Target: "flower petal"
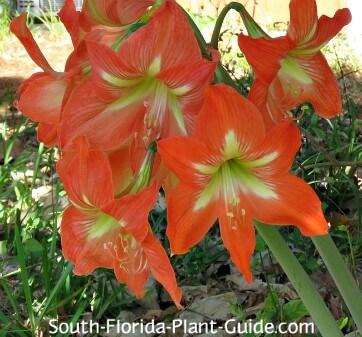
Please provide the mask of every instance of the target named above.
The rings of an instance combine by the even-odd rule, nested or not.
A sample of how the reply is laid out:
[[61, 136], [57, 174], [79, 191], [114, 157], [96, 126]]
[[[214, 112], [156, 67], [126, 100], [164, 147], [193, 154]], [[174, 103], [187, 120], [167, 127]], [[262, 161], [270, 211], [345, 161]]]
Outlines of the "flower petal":
[[59, 123], [62, 103], [68, 83], [68, 81], [57, 79], [50, 75], [43, 76], [32, 81], [26, 88], [22, 94], [18, 104], [18, 109], [26, 116], [35, 121], [39, 121], [51, 124], [55, 124]]
[[352, 18], [350, 10], [348, 8], [344, 8], [338, 10], [332, 18], [328, 17], [324, 15], [319, 18], [318, 23], [317, 29], [312, 39], [306, 43], [299, 47], [299, 49], [306, 50], [308, 53], [308, 50], [315, 51], [319, 50], [329, 42], [333, 37], [339, 33], [344, 26], [350, 23]]
[[[341, 111], [341, 99], [338, 85], [334, 75], [321, 52], [319, 52], [312, 57], [308, 55], [301, 55], [289, 57], [287, 63], [289, 66], [285, 68], [283, 65], [277, 76], [268, 88], [267, 97], [265, 101], [265, 88], [259, 82], [253, 86], [250, 95], [252, 100], [256, 102], [259, 106], [265, 105], [261, 109], [264, 119], [268, 125], [273, 124], [277, 124], [284, 120], [286, 112], [305, 102], [311, 103], [319, 115], [325, 118], [330, 118], [337, 114]], [[290, 67], [297, 69], [293, 72]], [[265, 117], [268, 113], [270, 117]], [[258, 100], [258, 93], [260, 98]]]
[[145, 14], [148, 7], [153, 5], [155, 1], [153, 0], [113, 0], [109, 1], [99, 0], [89, 0], [84, 3], [81, 14], [81, 23], [83, 28], [88, 31], [101, 24], [107, 27], [120, 27], [128, 25], [136, 21], [141, 18], [141, 16]]
[[203, 186], [208, 182], [198, 168], [198, 164], [211, 166], [216, 165], [212, 161], [213, 154], [206, 147], [201, 141], [192, 138], [184, 137], [172, 137], [161, 140], [157, 143], [157, 148], [163, 162], [177, 177], [182, 183], [188, 186]]
[[268, 99], [269, 95], [269, 85], [264, 84], [264, 83], [256, 78], [251, 87], [248, 98], [252, 103], [254, 103], [260, 112], [263, 119], [264, 125], [266, 131], [270, 130], [275, 127], [275, 125], [280, 123], [285, 117], [285, 112], [281, 108], [281, 107], [275, 104], [272, 110], [269, 109], [269, 104], [270, 104]]
[[155, 3], [155, 0], [125, 0], [121, 1], [117, 0], [113, 0], [112, 4], [114, 5], [108, 8], [113, 9], [113, 8], [118, 10], [111, 10], [107, 13], [109, 18], [114, 21], [119, 22], [123, 25], [130, 24], [138, 20], [145, 14], [147, 9]]
[[156, 75], [155, 78], [166, 84], [169, 89], [169, 120], [167, 124], [169, 129], [163, 132], [164, 137], [180, 135], [191, 135], [193, 131], [196, 118], [200, 111], [203, 104], [205, 87], [210, 83], [213, 78], [217, 62], [209, 62], [202, 60], [191, 63], [190, 62], [176, 65], [165, 70]]
[[143, 297], [146, 293], [144, 286], [147, 281], [149, 277], [149, 273], [148, 269], [145, 269], [139, 273], [135, 274], [131, 273], [127, 273], [124, 269], [120, 267], [119, 261], [114, 260], [114, 269], [117, 280], [121, 283], [122, 283], [126, 284], [131, 291], [135, 294], [138, 299]]
[[142, 190], [137, 195], [129, 194], [119, 199], [113, 200], [101, 208], [101, 211], [109, 215], [118, 220], [122, 224], [126, 231], [130, 234], [140, 243], [147, 235], [149, 226], [148, 221], [148, 214], [156, 202], [158, 195], [158, 190], [155, 184], [154, 184]]
[[[63, 110], [60, 126], [60, 143], [62, 150], [69, 150], [72, 146], [72, 139], [79, 135], [86, 135], [93, 148], [110, 149], [121, 146], [127, 141], [134, 131], [138, 122], [141, 122], [144, 115], [144, 107], [143, 102], [139, 102], [135, 105], [122, 109], [122, 111], [116, 110], [112, 110], [106, 111], [108, 104], [104, 102], [94, 95], [90, 94], [93, 86], [92, 79], [87, 79], [75, 88]], [[85, 102], [80, 105], [79, 102]]]
[[199, 196], [199, 192], [180, 184], [175, 187], [171, 193], [168, 208], [168, 218], [167, 235], [170, 241], [171, 252], [174, 254], [184, 254], [201, 240], [216, 220], [218, 214], [217, 201], [212, 195], [209, 199], [209, 202], [195, 210], [195, 206]]
[[306, 73], [311, 77], [313, 84], [305, 92], [302, 96], [303, 101], [310, 102], [321, 117], [330, 118], [340, 113], [342, 109], [341, 98], [338, 84], [334, 75], [325, 58], [321, 52], [318, 52], [312, 59], [305, 61], [302, 65]]
[[[301, 145], [300, 132], [298, 126], [293, 123], [291, 119], [290, 119], [283, 122], [271, 130], [262, 141], [258, 144], [246, 155], [246, 159], [250, 163], [244, 163], [245, 167], [248, 166], [253, 172], [253, 173], [264, 177], [276, 177], [287, 173], [290, 169], [294, 161], [295, 156]], [[286, 135], [288, 135], [288, 141], [286, 141]]]
[[254, 39], [241, 33], [238, 38], [239, 40], [239, 47], [244, 54], [248, 62], [252, 67], [255, 73], [257, 79], [267, 85], [270, 84], [280, 69], [281, 61], [285, 58], [288, 51], [294, 48], [296, 44], [287, 36], [279, 37], [268, 40], [263, 37], [262, 38]]
[[181, 309], [182, 307], [180, 303], [182, 295], [182, 291], [177, 285], [175, 274], [168, 257], [164, 249], [160, 243], [150, 231], [142, 243], [142, 247], [147, 257], [148, 264], [156, 280], [162, 284], [164, 288], [168, 291], [172, 299], [178, 308]]
[[206, 143], [208, 149], [218, 149], [219, 153], [223, 153], [228, 146], [228, 137], [235, 136], [236, 144], [234, 146], [243, 152], [248, 149], [260, 139], [264, 136], [264, 128], [262, 119], [259, 112], [253, 103], [252, 103], [239, 94], [235, 89], [223, 84], [219, 84], [212, 86], [208, 86], [205, 92], [205, 101], [195, 127], [194, 137]]
[[116, 235], [117, 226], [116, 228], [117, 221], [95, 210], [89, 211], [82, 211], [71, 205], [63, 213], [60, 232], [61, 232], [62, 253], [67, 260], [72, 261], [75, 265], [74, 273], [78, 275], [88, 275], [95, 269], [99, 267], [109, 268], [113, 268], [113, 259], [105, 249], [104, 244], [112, 241]]
[[23, 13], [19, 16], [14, 18], [10, 24], [10, 28], [11, 32], [15, 34], [27, 51], [29, 55], [36, 64], [46, 72], [55, 76], [58, 74], [54, 71], [45, 58], [43, 54], [40, 50], [33, 37], [30, 31], [26, 25], [27, 19], [27, 13]]
[[217, 62], [211, 62], [203, 60], [199, 60], [195, 62], [184, 62], [168, 68], [155, 75], [155, 78], [163, 82], [170, 88], [172, 93], [176, 96], [181, 96], [186, 95], [190, 92], [195, 92], [196, 89], [199, 93], [203, 91], [207, 83], [208, 84], [212, 81]]
[[290, 22], [287, 33], [297, 44], [302, 43], [309, 40], [314, 34], [316, 30], [317, 26], [318, 17], [317, 16], [317, 8], [315, 0], [291, 0], [289, 5], [290, 11]]
[[67, 156], [58, 161], [57, 168], [59, 174], [69, 197], [74, 203], [83, 208], [95, 207], [99, 208], [108, 202], [113, 199], [113, 194], [112, 173], [107, 155], [102, 151], [89, 149], [86, 137], [79, 137], [76, 141], [77, 154], [74, 156]]
[[[65, 69], [66, 75], [63, 77], [70, 78], [74, 77], [75, 75], [80, 74], [80, 76], [84, 68], [88, 67], [90, 64], [89, 58], [88, 57], [88, 53], [86, 43], [83, 39], [77, 46], [76, 46], [74, 50], [68, 57], [66, 62]], [[95, 39], [97, 38], [96, 34], [93, 34]], [[83, 80], [85, 77], [82, 76], [81, 79]]]
[[133, 69], [126, 64], [124, 62], [112, 49], [100, 43], [89, 41], [87, 41], [88, 54], [92, 65], [92, 76], [95, 92], [99, 98], [106, 102], [112, 102], [129, 93], [139, 84], [145, 74], [143, 74], [135, 69]]
[[294, 225], [299, 228], [303, 235], [311, 236], [316, 235], [325, 235], [328, 231], [328, 226], [321, 209], [321, 202], [311, 187], [303, 180], [288, 173], [286, 176], [270, 182], [271, 185], [274, 185], [274, 190], [279, 198], [260, 199], [256, 197], [250, 198], [249, 201], [252, 208], [252, 216], [259, 221], [270, 224], [283, 225]]
[[252, 282], [252, 274], [250, 268], [250, 258], [254, 251], [256, 243], [255, 238], [255, 232], [250, 211], [246, 208], [241, 210], [239, 216], [237, 216], [225, 209], [223, 203], [221, 203], [221, 209], [219, 219], [220, 229], [223, 242], [230, 253], [231, 259], [238, 269], [243, 273], [245, 278], [249, 284]]
[[131, 164], [130, 152], [129, 145], [125, 145], [118, 149], [111, 151], [108, 155], [109, 160], [112, 172], [113, 183], [114, 191], [114, 196], [119, 196], [122, 192], [130, 183], [132, 181], [133, 175]]
[[147, 73], [150, 66], [155, 60], [159, 60], [160, 64], [162, 70], [179, 63], [201, 60], [201, 55], [194, 33], [189, 24], [180, 6], [174, 1], [166, 0], [152, 16], [150, 22], [145, 26], [140, 28], [122, 43], [118, 51], [119, 57], [127, 64], [145, 74]]
[[58, 129], [57, 125], [40, 122], [38, 126], [37, 133], [37, 138], [39, 142], [44, 142], [45, 146], [50, 147], [57, 146], [58, 144]]
[[78, 45], [79, 39], [80, 30], [79, 21], [79, 14], [76, 10], [76, 8], [73, 0], [65, 0], [62, 8], [59, 12], [58, 15], [61, 21], [64, 25], [70, 36], [74, 47]]

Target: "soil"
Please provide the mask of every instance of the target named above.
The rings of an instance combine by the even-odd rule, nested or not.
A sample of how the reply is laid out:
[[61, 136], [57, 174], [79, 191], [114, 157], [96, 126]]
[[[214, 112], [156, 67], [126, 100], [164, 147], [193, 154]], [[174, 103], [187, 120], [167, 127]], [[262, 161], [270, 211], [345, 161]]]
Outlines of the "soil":
[[[0, 51], [0, 117], [4, 118], [6, 113], [12, 110], [11, 107], [12, 101], [19, 98], [19, 95], [15, 93], [23, 81], [30, 77], [33, 73], [42, 71], [29, 56], [24, 48], [15, 36], [11, 35], [6, 41]], [[44, 55], [52, 67], [58, 71], [63, 71], [66, 59], [73, 49], [70, 38], [66, 32], [58, 33], [52, 33], [38, 28], [42, 28], [37, 26], [39, 33], [35, 34], [35, 39]]]

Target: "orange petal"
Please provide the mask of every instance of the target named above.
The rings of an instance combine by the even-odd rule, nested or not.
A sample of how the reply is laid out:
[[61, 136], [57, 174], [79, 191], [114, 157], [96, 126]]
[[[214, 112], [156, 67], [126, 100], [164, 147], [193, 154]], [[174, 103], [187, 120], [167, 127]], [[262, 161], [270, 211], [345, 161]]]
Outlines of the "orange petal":
[[108, 155], [109, 161], [111, 166], [113, 182], [114, 191], [114, 195], [117, 196], [127, 187], [133, 178], [133, 174], [131, 166], [130, 150], [128, 144], [118, 149], [111, 151]]
[[324, 15], [319, 18], [318, 23], [317, 29], [312, 39], [299, 48], [307, 50], [310, 49], [315, 50], [319, 50], [329, 42], [334, 36], [338, 34], [345, 25], [349, 24], [352, 18], [350, 10], [348, 8], [344, 8], [338, 10], [332, 18], [328, 17]]
[[163, 162], [177, 177], [182, 183], [188, 186], [204, 186], [209, 181], [202, 178], [203, 176], [198, 169], [196, 165], [201, 164], [214, 166], [214, 165], [218, 164], [213, 162], [213, 155], [201, 141], [192, 138], [182, 137], [172, 137], [161, 140], [157, 143], [157, 148]]
[[[301, 145], [300, 132], [298, 126], [293, 123], [291, 119], [290, 119], [283, 122], [271, 130], [261, 142], [251, 149], [249, 153], [245, 156], [247, 161], [248, 160], [255, 165], [251, 170], [256, 174], [265, 177], [267, 176], [274, 177], [288, 172], [293, 164], [295, 156]], [[286, 135], [288, 135], [287, 142], [286, 139]]]
[[240, 214], [238, 216], [226, 210], [222, 202], [219, 218], [220, 229], [223, 242], [230, 254], [231, 259], [238, 269], [243, 273], [245, 278], [249, 284], [252, 282], [252, 274], [250, 268], [250, 258], [254, 251], [256, 242], [255, 239], [255, 232], [250, 211], [246, 208], [238, 211]]
[[[75, 77], [73, 76], [81, 72], [82, 70], [90, 65], [90, 62], [88, 57], [88, 53], [86, 43], [83, 39], [76, 47], [75, 50], [71, 53], [67, 59], [65, 67], [65, 72], [67, 72], [66, 76], [64, 77]], [[83, 80], [86, 77], [82, 77]]]
[[156, 202], [158, 195], [158, 190], [155, 184], [154, 184], [142, 190], [136, 195], [129, 194], [119, 199], [113, 200], [101, 208], [101, 211], [111, 216], [121, 222], [126, 231], [134, 237], [139, 242], [143, 240], [147, 234], [149, 226], [148, 221], [148, 214]]
[[[181, 63], [160, 72], [155, 77], [166, 84], [177, 96], [187, 96], [190, 92], [194, 93], [195, 91], [202, 92], [207, 84], [213, 79], [214, 73], [217, 63], [218, 62], [211, 62], [203, 60], [199, 60], [195, 62], [189, 62]], [[200, 100], [200, 98], [192, 97], [191, 98]]]
[[218, 215], [217, 202], [217, 198], [211, 198], [210, 202], [205, 205], [195, 210], [195, 206], [200, 192], [180, 184], [172, 191], [168, 207], [168, 218], [167, 235], [170, 241], [171, 252], [174, 254], [184, 254], [201, 240], [214, 223]]
[[153, 6], [156, 1], [154, 0], [133, 0], [129, 1], [129, 0], [125, 1], [113, 0], [114, 7], [118, 7], [118, 13], [115, 11], [108, 11], [108, 15], [113, 18], [114, 21], [119, 20], [123, 24], [127, 24], [135, 22], [145, 14], [147, 9], [151, 6]]
[[206, 143], [208, 149], [218, 149], [219, 153], [223, 153], [227, 135], [233, 132], [238, 142], [239, 149], [245, 151], [258, 141], [264, 134], [264, 128], [262, 119], [259, 112], [253, 103], [252, 103], [239, 94], [235, 89], [223, 84], [219, 84], [212, 86], [207, 86], [205, 93], [205, 101], [195, 127], [194, 137]]
[[164, 178], [162, 182], [162, 186], [165, 196], [165, 202], [167, 206], [169, 203], [170, 195], [172, 191], [177, 185], [179, 182], [175, 174], [174, 174], [170, 171], [163, 165], [161, 165], [162, 169], [161, 167], [162, 171], [164, 168]]
[[262, 81], [257, 80], [256, 78], [251, 87], [248, 98], [252, 103], [254, 103], [260, 112], [263, 119], [264, 125], [267, 132], [273, 128], [278, 124], [283, 121], [285, 117], [285, 113], [280, 106], [276, 104], [270, 110], [269, 105], [270, 104], [268, 99], [269, 95], [269, 85], [265, 85]]
[[10, 24], [10, 28], [11, 32], [15, 34], [27, 51], [29, 55], [36, 64], [46, 72], [55, 76], [57, 74], [48, 63], [43, 54], [40, 50], [33, 37], [30, 31], [26, 25], [27, 19], [27, 13], [23, 13], [19, 16], [14, 18]]
[[252, 67], [255, 73], [256, 78], [267, 85], [270, 84], [280, 69], [281, 62], [286, 56], [287, 52], [294, 48], [297, 45], [287, 36], [279, 37], [268, 40], [263, 37], [262, 38], [254, 39], [241, 33], [239, 36], [239, 47], [244, 54], [248, 62]]
[[[338, 85], [334, 75], [321, 52], [319, 52], [311, 58], [309, 55], [300, 55], [290, 58], [288, 62], [295, 68], [295, 72], [282, 68], [280, 72], [268, 89], [268, 93], [265, 105], [263, 110], [268, 112], [272, 121], [277, 124], [281, 122], [285, 117], [286, 112], [305, 102], [312, 103], [317, 113], [324, 118], [330, 118], [337, 114], [341, 111], [341, 100]], [[258, 88], [255, 84], [253, 96], [253, 101], [258, 93], [254, 91], [257, 90], [263, 94], [265, 89], [258, 84]], [[258, 103], [262, 104], [262, 99]], [[268, 123], [268, 118], [264, 118]]]
[[75, 265], [74, 273], [78, 275], [88, 275], [95, 269], [99, 267], [109, 268], [113, 268], [113, 259], [104, 248], [104, 244], [112, 241], [116, 235], [115, 230], [111, 227], [109, 231], [105, 232], [101, 236], [97, 236], [92, 233], [92, 228], [98, 227], [104, 225], [103, 218], [100, 212], [93, 211], [81, 211], [72, 205], [67, 208], [63, 214], [60, 231], [61, 235], [62, 252], [66, 260], [72, 261]]
[[137, 69], [143, 73], [147, 73], [149, 66], [153, 63], [156, 58], [160, 58], [162, 70], [180, 63], [187, 62], [193, 62], [202, 58], [194, 33], [189, 24], [180, 6], [174, 1], [165, 1], [152, 16], [150, 22], [145, 26], [139, 29], [126, 40], [122, 44], [118, 51], [119, 57], [128, 65], [135, 69]]
[[314, 34], [316, 30], [318, 17], [317, 16], [317, 8], [315, 0], [291, 0], [289, 5], [290, 11], [290, 22], [287, 33], [296, 43], [301, 43], [306, 40], [310, 39]]
[[107, 1], [101, 0], [90, 0], [85, 2], [82, 9], [81, 18], [82, 27], [88, 31], [97, 25], [101, 24], [107, 27], [120, 27], [131, 24], [141, 18], [141, 16], [145, 14], [148, 7], [153, 5], [155, 1], [151, 0], [130, 0], [132, 1], [116, 0]]
[[57, 79], [50, 75], [42, 76], [32, 81], [27, 86], [25, 90], [22, 94], [18, 104], [18, 109], [26, 116], [35, 121], [39, 121], [51, 124], [58, 124], [60, 120], [61, 106], [68, 83], [68, 81]]
[[39, 142], [44, 142], [45, 146], [50, 147], [57, 146], [58, 144], [58, 129], [57, 125], [40, 122], [38, 126], [37, 133], [37, 138]]
[[85, 137], [80, 137], [76, 140], [77, 146], [77, 155], [63, 158], [57, 163], [57, 169], [69, 197], [74, 203], [84, 208], [95, 207], [99, 208], [108, 202], [113, 199], [113, 195], [112, 174], [109, 161], [107, 155], [102, 151], [89, 149], [87, 141]]
[[[143, 112], [145, 108], [141, 101], [138, 106], [133, 105], [123, 109], [121, 113], [117, 110], [105, 111], [109, 105], [102, 101], [92, 93], [92, 79], [87, 79], [76, 87], [73, 92], [63, 110], [59, 133], [60, 137], [60, 143], [62, 150], [69, 150], [72, 146], [72, 139], [79, 135], [86, 135], [93, 148], [111, 149], [124, 144], [133, 133], [138, 120], [142, 120], [144, 114]], [[81, 100], [85, 104], [78, 104]]]
[[[169, 101], [170, 107], [168, 126], [169, 130], [163, 132], [163, 137], [182, 135], [191, 135], [193, 131], [196, 118], [200, 111], [204, 100], [204, 91], [213, 78], [217, 62], [209, 62], [201, 60], [193, 63], [189, 62], [177, 65], [160, 72], [154, 77], [167, 85], [170, 94], [175, 97], [175, 101]], [[180, 117], [177, 110], [183, 111]], [[182, 117], [182, 123], [177, 119]], [[185, 124], [186, 134], [183, 129]], [[180, 107], [174, 107], [176, 103]]]
[[77, 46], [78, 44], [79, 36], [80, 32], [79, 21], [79, 14], [76, 10], [76, 8], [73, 0], [65, 0], [62, 8], [59, 12], [58, 15], [61, 21], [64, 25], [68, 32], [72, 40], [73, 46]]
[[270, 181], [269, 185], [272, 186], [279, 198], [259, 199], [255, 197], [249, 199], [252, 209], [253, 218], [259, 221], [270, 224], [283, 225], [294, 225], [299, 228], [303, 235], [311, 236], [316, 235], [323, 235], [328, 233], [328, 226], [321, 208], [321, 202], [316, 194], [310, 186], [305, 181], [288, 173], [285, 177], [278, 178], [278, 180]]
[[118, 99], [134, 90], [136, 85], [140, 83], [141, 77], [146, 75], [128, 66], [111, 48], [99, 43], [88, 41], [87, 42], [88, 55], [92, 65], [92, 76], [95, 92], [99, 98], [106, 102], [112, 102]]
[[180, 310], [182, 307], [180, 303], [182, 295], [182, 291], [177, 285], [175, 274], [168, 257], [164, 249], [160, 243], [150, 231], [142, 243], [142, 247], [146, 255], [149, 266], [156, 280], [161, 283], [168, 292], [176, 305]]
[[[340, 112], [342, 108], [341, 103], [341, 98], [338, 84], [334, 75], [322, 53], [319, 52], [312, 58], [305, 56], [298, 56], [296, 60], [307, 76], [311, 79], [311, 83], [302, 85], [299, 83], [294, 83], [294, 79], [283, 79], [284, 86], [291, 85], [291, 87], [302, 88], [302, 92], [297, 102], [299, 104], [305, 102], [310, 102], [314, 107], [317, 113], [324, 118], [328, 118], [332, 117]], [[294, 108], [296, 106], [289, 106], [288, 109]]]
[[120, 264], [119, 261], [114, 261], [114, 269], [117, 280], [121, 283], [125, 283], [131, 291], [135, 294], [138, 299], [143, 297], [146, 293], [144, 286], [147, 281], [149, 277], [149, 273], [148, 269], [145, 269], [139, 273], [135, 274], [129, 273], [127, 273], [124, 269], [120, 268]]
[[[18, 94], [22, 95], [29, 86], [32, 82], [43, 77], [48, 77], [49, 75], [48, 73], [42, 72], [37, 72], [33, 74], [28, 78], [28, 79], [23, 82], [17, 91]], [[17, 100], [16, 103], [18, 103]]]

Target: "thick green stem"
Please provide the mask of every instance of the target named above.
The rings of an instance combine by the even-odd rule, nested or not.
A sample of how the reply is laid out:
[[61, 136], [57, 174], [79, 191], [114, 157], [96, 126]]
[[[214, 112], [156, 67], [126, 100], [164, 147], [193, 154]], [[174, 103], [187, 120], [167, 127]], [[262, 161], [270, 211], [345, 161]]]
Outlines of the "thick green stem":
[[312, 240], [319, 252], [338, 288], [357, 326], [358, 330], [362, 333], [362, 294], [358, 287], [356, 282], [346, 264], [342, 258], [330, 235], [320, 236], [312, 237]]
[[339, 337], [343, 336], [338, 326], [320, 295], [314, 287], [310, 279], [280, 234], [275, 226], [267, 225], [254, 221], [256, 227], [259, 233], [263, 238], [278, 261], [305, 305], [319, 330], [324, 337]]
[[193, 30], [201, 51], [202, 55], [209, 57], [211, 57], [211, 53], [207, 48], [207, 44], [203, 36], [198, 27], [195, 23], [191, 17], [187, 12], [188, 11], [183, 10], [184, 13], [189, 23]]
[[232, 2], [225, 6], [220, 13], [216, 22], [214, 30], [212, 36], [210, 45], [214, 48], [218, 50], [218, 42], [223, 22], [228, 12], [232, 9], [236, 11], [240, 14], [246, 29], [247, 29], [249, 35], [254, 38], [264, 37], [268, 39], [270, 38], [254, 20], [246, 10], [244, 6], [237, 2]]
[[[207, 47], [209, 47], [208, 46], [202, 34], [197, 26], [193, 20], [190, 16], [185, 10], [184, 12], [185, 14], [189, 22], [189, 23], [193, 30], [196, 38], [198, 42], [201, 52], [204, 56], [209, 57], [211, 58], [211, 54]], [[216, 82], [220, 83], [224, 83], [232, 87], [238, 91], [239, 92], [241, 91], [240, 90], [236, 84], [232, 79], [225, 69], [221, 63], [220, 61], [215, 71], [215, 78]]]

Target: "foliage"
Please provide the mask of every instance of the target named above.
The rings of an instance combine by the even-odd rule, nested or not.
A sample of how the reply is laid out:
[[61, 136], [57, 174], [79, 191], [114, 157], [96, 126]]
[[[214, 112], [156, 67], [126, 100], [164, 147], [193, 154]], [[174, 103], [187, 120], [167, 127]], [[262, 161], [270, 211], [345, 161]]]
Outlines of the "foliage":
[[4, 41], [4, 39], [8, 36], [10, 32], [9, 28], [10, 20], [10, 9], [7, 1], [5, 0], [1, 0], [0, 3], [0, 52], [2, 49], [2, 45]]

